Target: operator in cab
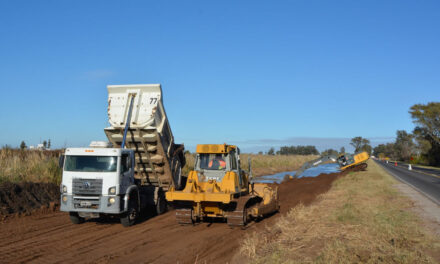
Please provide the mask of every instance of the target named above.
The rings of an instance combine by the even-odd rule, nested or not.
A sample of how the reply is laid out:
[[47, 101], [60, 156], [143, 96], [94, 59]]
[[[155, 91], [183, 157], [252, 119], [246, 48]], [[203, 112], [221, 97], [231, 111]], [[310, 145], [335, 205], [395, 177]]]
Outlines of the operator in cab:
[[226, 163], [222, 157], [222, 155], [221, 154], [217, 154], [209, 163], [208, 165], [209, 169], [214, 170], [221, 170], [226, 168]]

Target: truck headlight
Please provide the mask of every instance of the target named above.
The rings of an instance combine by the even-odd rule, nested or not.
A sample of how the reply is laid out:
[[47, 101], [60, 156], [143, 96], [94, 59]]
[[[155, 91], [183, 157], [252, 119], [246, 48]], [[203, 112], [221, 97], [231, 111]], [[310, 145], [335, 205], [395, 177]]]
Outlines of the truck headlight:
[[109, 203], [110, 204], [116, 203], [115, 202], [115, 198], [114, 197], [110, 197], [108, 201]]
[[109, 188], [109, 189], [108, 193], [113, 195], [116, 194], [116, 187], [113, 187]]
[[67, 198], [68, 200], [67, 196], [62, 196], [62, 200], [64, 203], [67, 202]]
[[67, 191], [67, 186], [63, 185], [62, 190], [63, 193], [66, 193]]

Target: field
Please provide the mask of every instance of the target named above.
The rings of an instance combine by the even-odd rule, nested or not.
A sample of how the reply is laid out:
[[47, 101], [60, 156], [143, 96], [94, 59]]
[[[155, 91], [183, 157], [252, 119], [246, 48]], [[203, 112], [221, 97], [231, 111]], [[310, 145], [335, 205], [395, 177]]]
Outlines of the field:
[[[5, 182], [19, 183], [24, 182], [34, 182], [53, 183], [57, 185], [61, 182], [61, 171], [58, 166], [58, 158], [62, 150], [49, 151], [27, 150], [23, 151], [15, 149], [4, 148], [0, 150], [0, 183]], [[317, 157], [312, 155], [308, 156], [295, 155], [285, 156], [279, 156], [246, 154], [241, 154], [241, 160], [242, 168], [248, 170], [248, 158], [252, 159], [252, 169], [254, 176], [259, 176], [281, 172], [294, 170], [300, 167], [303, 163]], [[182, 174], [187, 175], [189, 171], [193, 169], [194, 159], [194, 154], [186, 153], [186, 159], [187, 161]]]
[[351, 173], [335, 181], [330, 191], [320, 197], [319, 201], [309, 206], [300, 205], [290, 210], [288, 214], [278, 219], [274, 225], [262, 232], [256, 232], [247, 236], [241, 248], [241, 254], [252, 259], [256, 263], [293, 263], [297, 262], [336, 263], [376, 263], [380, 262], [389, 263], [434, 263], [440, 260], [439, 255], [434, 253], [440, 251], [440, 245], [439, 241], [427, 234], [419, 218], [411, 212], [412, 202], [407, 198], [401, 195], [393, 186], [397, 181], [370, 160], [367, 171]]
[[23, 151], [15, 149], [5, 148], [0, 149], [0, 183], [5, 182], [19, 183], [22, 182], [38, 182], [59, 184], [61, 180], [61, 171], [58, 166], [58, 158], [61, 151], [49, 151], [27, 150]]
[[[18, 213], [30, 214], [34, 209], [38, 209], [49, 206], [50, 202], [57, 202], [59, 198], [59, 185], [61, 181], [61, 170], [58, 166], [58, 158], [62, 150], [49, 151], [29, 150], [22, 151], [15, 149], [4, 148], [0, 150], [0, 218], [5, 217], [8, 215]], [[242, 154], [242, 166], [246, 171], [248, 167], [248, 158], [252, 158], [252, 170], [254, 176], [258, 176], [297, 169], [304, 162], [313, 159], [315, 156], [272, 156], [264, 155]], [[193, 168], [194, 160], [194, 155], [187, 153], [186, 156], [187, 162], [183, 170], [184, 176]]]
[[[278, 155], [244, 154], [240, 155], [242, 169], [247, 171], [249, 167], [249, 163], [248, 160], [251, 159], [252, 168], [253, 176], [260, 176], [274, 174], [279, 172], [290, 171], [298, 169], [302, 164], [306, 162], [314, 159], [318, 157], [314, 155]], [[187, 153], [186, 156], [187, 163], [182, 171], [186, 174], [193, 169], [194, 159], [194, 154]]]

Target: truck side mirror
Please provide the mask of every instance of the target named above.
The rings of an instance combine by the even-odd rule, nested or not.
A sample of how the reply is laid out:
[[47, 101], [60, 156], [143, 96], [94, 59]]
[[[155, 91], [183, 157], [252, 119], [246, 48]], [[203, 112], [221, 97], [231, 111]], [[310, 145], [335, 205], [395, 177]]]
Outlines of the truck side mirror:
[[59, 158], [59, 163], [58, 164], [59, 168], [63, 168], [64, 163], [65, 155], [61, 155]]

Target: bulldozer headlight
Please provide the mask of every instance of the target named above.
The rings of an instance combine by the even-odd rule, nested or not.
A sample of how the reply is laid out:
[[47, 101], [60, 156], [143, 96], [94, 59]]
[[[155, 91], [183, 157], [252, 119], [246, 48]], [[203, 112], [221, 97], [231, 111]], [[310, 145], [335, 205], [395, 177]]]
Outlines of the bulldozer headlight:
[[112, 195], [116, 194], [116, 187], [112, 187], [110, 188], [109, 189], [109, 194], [113, 194]]
[[114, 204], [115, 202], [115, 198], [114, 197], [110, 197], [108, 201], [110, 205], [111, 204]]

